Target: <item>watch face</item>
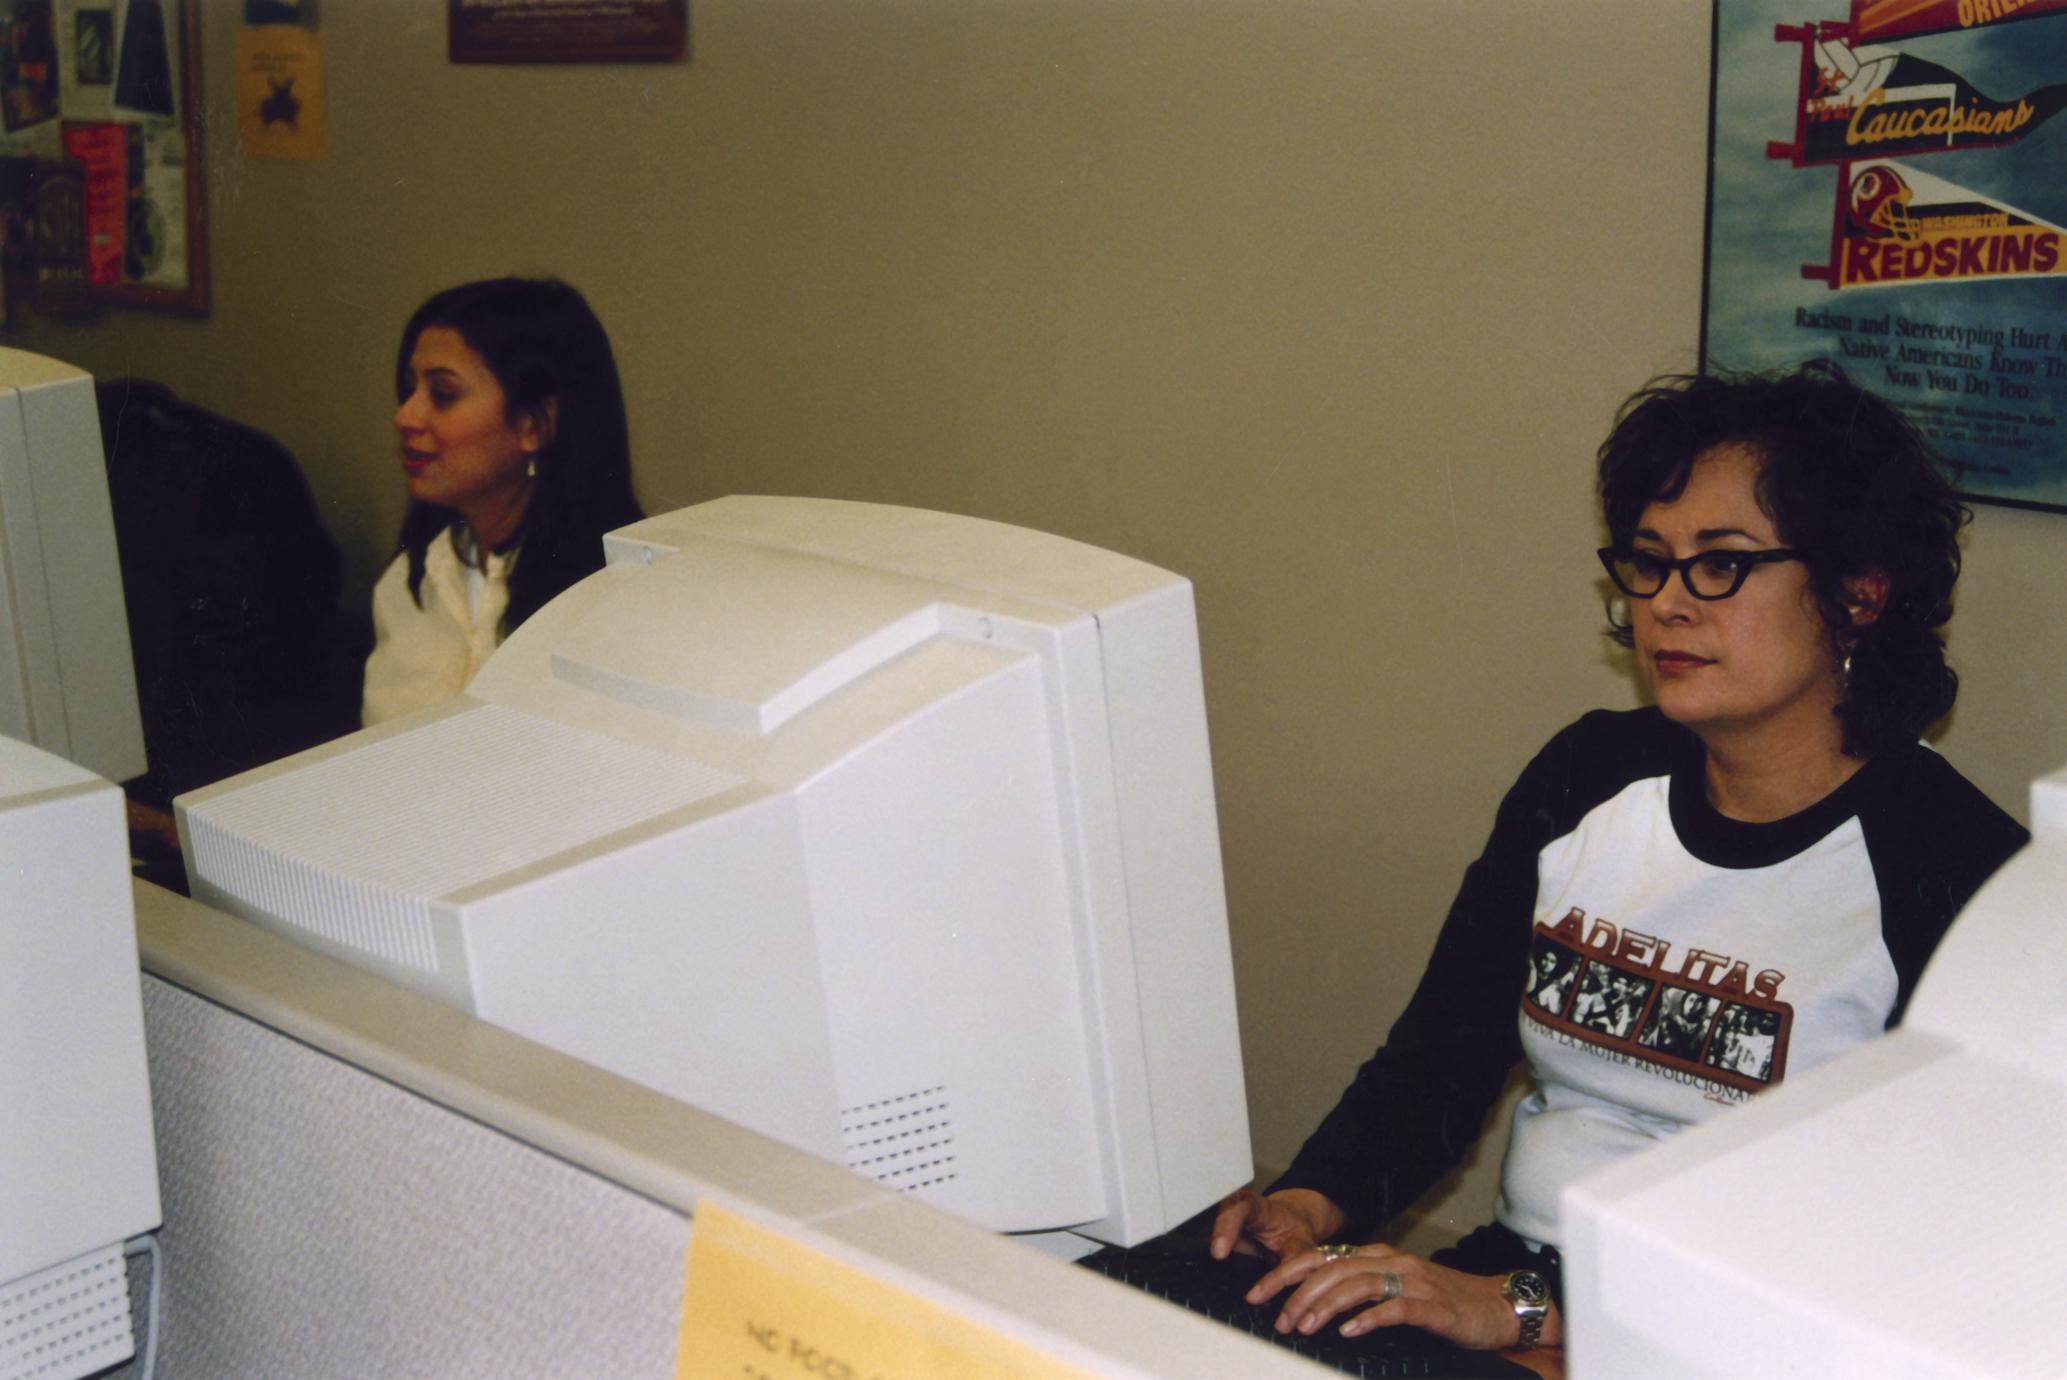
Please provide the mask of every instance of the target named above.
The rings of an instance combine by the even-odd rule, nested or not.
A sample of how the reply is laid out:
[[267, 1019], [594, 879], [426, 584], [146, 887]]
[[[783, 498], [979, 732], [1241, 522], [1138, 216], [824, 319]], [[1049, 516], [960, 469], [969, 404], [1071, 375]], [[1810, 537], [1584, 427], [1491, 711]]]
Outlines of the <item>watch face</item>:
[[1548, 1305], [1550, 1298], [1547, 1283], [1542, 1276], [1531, 1271], [1520, 1271], [1509, 1275], [1506, 1291], [1511, 1298], [1521, 1304], [1532, 1307]]

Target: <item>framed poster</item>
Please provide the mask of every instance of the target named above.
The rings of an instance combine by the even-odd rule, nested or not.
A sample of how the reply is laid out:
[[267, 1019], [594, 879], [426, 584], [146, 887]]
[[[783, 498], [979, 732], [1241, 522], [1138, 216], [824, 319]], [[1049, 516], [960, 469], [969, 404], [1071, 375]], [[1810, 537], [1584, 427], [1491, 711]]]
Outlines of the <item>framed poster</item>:
[[1702, 346], [1703, 368], [1766, 369], [1820, 357], [1839, 361], [1856, 380], [1900, 407], [1945, 456], [1958, 489], [1976, 500], [2067, 512], [2067, 176], [2067, 0], [1716, 0], [1709, 231]]
[[[204, 315], [208, 304], [196, 0], [10, 0], [0, 2], [0, 256], [10, 283], [26, 286], [41, 310], [69, 311], [100, 302]], [[15, 226], [34, 226], [35, 234], [17, 234]]]
[[518, 64], [674, 62], [684, 58], [687, 41], [687, 0], [507, 0], [448, 0], [448, 60], [453, 63]]

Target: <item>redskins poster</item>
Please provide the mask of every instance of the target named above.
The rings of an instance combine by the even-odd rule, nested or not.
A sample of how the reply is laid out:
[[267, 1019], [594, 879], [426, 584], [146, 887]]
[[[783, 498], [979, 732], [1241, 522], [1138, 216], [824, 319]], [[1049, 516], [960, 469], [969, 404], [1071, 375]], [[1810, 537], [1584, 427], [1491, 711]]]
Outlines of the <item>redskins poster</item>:
[[1903, 409], [1945, 455], [1961, 492], [1986, 501], [2067, 510], [2067, 0], [1717, 0], [1710, 222], [1703, 355], [1706, 368], [1764, 369], [1824, 356]]

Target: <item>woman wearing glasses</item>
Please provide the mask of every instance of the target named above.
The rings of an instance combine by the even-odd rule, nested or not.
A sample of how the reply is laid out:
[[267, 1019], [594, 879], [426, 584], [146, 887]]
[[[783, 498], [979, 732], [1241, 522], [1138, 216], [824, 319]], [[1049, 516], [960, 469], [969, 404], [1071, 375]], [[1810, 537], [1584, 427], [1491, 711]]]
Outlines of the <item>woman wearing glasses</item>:
[[[1896, 1022], [1938, 939], [1979, 884], [2027, 839], [2026, 832], [1917, 739], [1952, 707], [1957, 682], [1940, 639], [1959, 567], [1957, 532], [1967, 519], [1926, 446], [1895, 410], [1820, 363], [1783, 376], [1663, 379], [1628, 401], [1599, 455], [1599, 488], [1611, 544], [1599, 554], [1619, 595], [1609, 635], [1630, 649], [1654, 708], [1590, 714], [1558, 735], [1528, 767], [1502, 804], [1484, 852], [1468, 871], [1416, 994], [1388, 1037], [1269, 1194], [1238, 1193], [1221, 1206], [1210, 1249], [1258, 1252], [1278, 1261], [1250, 1295], [1259, 1303], [1288, 1290], [1278, 1327], [1313, 1333], [1350, 1311], [1345, 1334], [1406, 1322], [1483, 1349], [1558, 1343], [1558, 1199], [1564, 1185], [1868, 1040]], [[1496, 1222], [1427, 1261], [1366, 1241], [1461, 1159], [1516, 1062], [1526, 1059], [1535, 1084], [1515, 1113]]]

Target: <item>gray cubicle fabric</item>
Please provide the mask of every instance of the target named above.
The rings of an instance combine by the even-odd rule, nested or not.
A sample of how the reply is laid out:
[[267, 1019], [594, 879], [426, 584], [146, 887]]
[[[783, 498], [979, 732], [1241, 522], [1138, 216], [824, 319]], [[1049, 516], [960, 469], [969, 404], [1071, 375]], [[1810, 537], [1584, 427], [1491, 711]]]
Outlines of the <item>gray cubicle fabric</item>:
[[167, 1379], [386, 1377], [671, 1377], [689, 1226], [686, 1217], [148, 975], [144, 1002], [166, 1224], [159, 1240], [167, 1261], [158, 1373]]

